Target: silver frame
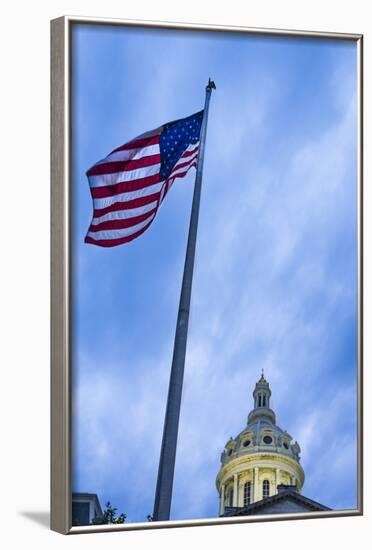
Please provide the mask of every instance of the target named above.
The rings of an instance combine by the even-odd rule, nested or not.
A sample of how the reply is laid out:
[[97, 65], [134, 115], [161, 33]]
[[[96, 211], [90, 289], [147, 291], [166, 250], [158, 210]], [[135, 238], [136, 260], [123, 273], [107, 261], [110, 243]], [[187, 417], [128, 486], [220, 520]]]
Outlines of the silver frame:
[[[309, 519], [325, 517], [354, 516], [363, 514], [363, 258], [362, 254], [363, 238], [363, 34], [358, 34], [252, 28], [246, 27], [209, 25], [67, 16], [51, 20], [51, 518], [50, 523], [51, 529], [63, 534], [86, 533], [208, 525], [216, 525], [297, 519]], [[357, 43], [358, 64], [358, 177], [357, 232], [358, 332], [357, 336], [358, 366], [357, 394], [358, 400], [357, 423], [357, 462], [358, 470], [357, 481], [358, 505], [356, 509], [292, 514], [275, 514], [249, 517], [219, 518], [196, 520], [149, 522], [115, 525], [72, 527], [71, 514], [71, 354], [71, 175], [70, 167], [71, 149], [71, 29], [73, 24], [93, 24], [228, 32], [288, 36], [299, 36], [350, 40]]]

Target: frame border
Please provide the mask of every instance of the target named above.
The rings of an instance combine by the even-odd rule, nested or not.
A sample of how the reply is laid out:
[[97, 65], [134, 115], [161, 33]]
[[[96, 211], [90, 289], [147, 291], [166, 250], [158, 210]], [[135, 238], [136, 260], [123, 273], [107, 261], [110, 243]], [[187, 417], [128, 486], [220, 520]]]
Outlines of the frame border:
[[[51, 334], [51, 445], [50, 456], [51, 462], [50, 529], [63, 534], [73, 534], [212, 525], [221, 525], [284, 520], [323, 518], [363, 515], [363, 312], [363, 34], [294, 30], [267, 29], [252, 27], [214, 25], [72, 16], [65, 16], [51, 20]], [[71, 135], [72, 119], [71, 100], [72, 96], [71, 83], [71, 32], [73, 24], [88, 24], [118, 26], [151, 27], [156, 28], [268, 35], [313, 37], [323, 39], [338, 39], [354, 41], [357, 45], [357, 254], [357, 361], [357, 508], [353, 509], [306, 513], [261, 515], [232, 518], [210, 518], [195, 520], [144, 522], [130, 524], [72, 527], [71, 512], [72, 475], [71, 406], [71, 235]]]

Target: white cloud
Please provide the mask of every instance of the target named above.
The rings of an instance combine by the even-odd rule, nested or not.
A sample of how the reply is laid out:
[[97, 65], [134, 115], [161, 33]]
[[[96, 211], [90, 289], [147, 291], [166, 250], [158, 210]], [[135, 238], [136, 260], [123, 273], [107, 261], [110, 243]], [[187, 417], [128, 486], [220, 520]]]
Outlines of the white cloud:
[[[350, 279], [332, 279], [327, 262], [330, 247], [338, 237], [337, 230], [343, 222], [355, 189], [352, 168], [356, 99], [352, 97], [342, 119], [329, 128], [326, 134], [293, 146], [293, 151], [288, 158], [288, 167], [280, 187], [275, 185], [275, 166], [271, 166], [271, 179], [265, 181], [266, 172], [262, 175], [264, 189], [255, 201], [249, 201], [256, 189], [247, 181], [247, 197], [239, 197], [229, 179], [224, 188], [216, 186], [211, 193], [218, 194], [210, 203], [205, 200], [193, 295], [193, 309], [189, 345], [176, 484], [184, 499], [193, 488], [208, 478], [211, 502], [214, 494], [213, 482], [218, 470], [219, 453], [230, 435], [234, 436], [244, 427], [245, 417], [252, 403], [250, 394], [263, 366], [272, 385], [275, 401], [286, 417], [299, 419], [285, 426], [300, 443], [307, 468], [318, 473], [331, 458], [328, 449], [332, 437], [337, 437], [332, 446], [333, 454], [338, 448], [341, 456], [328, 484], [329, 492], [345, 474], [344, 468], [352, 470], [356, 466], [348, 446], [338, 446], [338, 427], [343, 413], [354, 415], [355, 397], [352, 387], [340, 388], [341, 394], [324, 409], [317, 411], [318, 392], [325, 372], [334, 367], [325, 363], [330, 342], [329, 328], [338, 306], [343, 303], [346, 311], [353, 315], [352, 301], [355, 289], [348, 287]], [[316, 323], [304, 309], [305, 304], [320, 295], [315, 307]], [[310, 496], [317, 497], [309, 481]], [[305, 399], [306, 408], [302, 409], [301, 396]], [[328, 493], [327, 502], [332, 502], [332, 495]], [[318, 443], [314, 452], [314, 437]]]
[[[355, 98], [348, 95], [348, 104], [335, 84], [341, 116], [330, 123], [327, 130], [308, 137], [304, 134], [299, 142], [285, 135], [280, 158], [268, 149], [275, 145], [275, 136], [270, 135], [270, 114], [281, 102], [278, 82], [264, 80], [250, 90], [243, 105], [232, 83], [216, 93], [213, 106], [215, 116], [210, 121], [193, 292], [173, 503], [174, 517], [186, 518], [217, 514], [217, 497], [214, 482], [219, 466], [219, 456], [226, 441], [242, 429], [251, 406], [253, 386], [263, 367], [273, 389], [273, 406], [277, 409], [279, 425], [288, 430], [300, 443], [307, 477], [305, 495], [320, 501], [342, 503], [343, 495], [332, 493], [345, 476], [345, 471], [355, 471], [353, 441], [347, 441], [353, 431], [352, 423], [340, 431], [340, 417], [354, 414], [354, 389], [340, 382], [329, 400], [325, 400], [323, 380], [330, 378], [330, 348], [338, 346], [338, 335], [331, 335], [331, 327], [353, 313], [354, 288], [350, 286], [351, 276], [340, 278], [331, 251], [343, 237], [339, 229], [353, 227], [354, 176]], [[136, 510], [151, 509], [156, 477], [171, 355], [171, 344], [168, 340], [159, 353], [131, 369], [131, 365], [108, 356], [104, 369], [90, 353], [80, 356], [75, 399], [75, 469], [80, 490], [95, 490], [111, 499], [110, 490], [123, 495], [123, 508], [135, 520], [139, 520]], [[138, 92], [139, 104], [153, 103], [154, 115], [163, 123], [176, 104], [170, 90], [177, 76], [175, 59], [181, 54], [183, 73], [192, 72], [195, 53], [176, 48], [169, 53], [171, 63], [155, 67], [151, 79], [154, 98], [149, 87]], [[179, 262], [164, 275], [165, 300], [177, 299]], [[105, 344], [118, 352], [117, 340], [108, 328]], [[145, 129], [148, 124], [148, 112], [144, 109], [135, 115]], [[176, 190], [172, 189], [172, 201], [177, 202]], [[113, 282], [107, 279], [107, 296]]]

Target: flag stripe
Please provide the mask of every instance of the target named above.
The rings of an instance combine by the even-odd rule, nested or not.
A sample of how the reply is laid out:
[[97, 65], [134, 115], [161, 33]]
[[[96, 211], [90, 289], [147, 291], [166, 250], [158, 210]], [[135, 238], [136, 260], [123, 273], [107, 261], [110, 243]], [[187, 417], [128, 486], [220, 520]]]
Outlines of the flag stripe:
[[181, 158], [189, 157], [189, 156], [193, 155], [193, 154], [198, 152], [199, 147], [198, 145], [194, 146], [190, 146], [186, 149]]
[[155, 214], [157, 207], [157, 203], [154, 208], [149, 212], [144, 213], [139, 215], [127, 218], [121, 219], [113, 219], [105, 221], [101, 223], [96, 224], [92, 224], [90, 228], [90, 232], [98, 232], [108, 230], [122, 229], [130, 227], [135, 227], [142, 222], [149, 219], [151, 217], [152, 218]]
[[117, 184], [125, 181], [129, 181], [136, 180], [147, 177], [152, 175], [159, 174], [160, 168], [160, 164], [155, 164], [155, 165], [143, 168], [140, 168], [136, 170], [120, 172], [112, 174], [106, 174], [94, 176], [89, 176], [89, 181], [91, 188], [108, 186]]
[[122, 151], [135, 148], [140, 149], [155, 144], [159, 142], [159, 136], [161, 132], [160, 128], [159, 131], [154, 131], [156, 132], [153, 136], [145, 137], [139, 137], [113, 150], [111, 153], [116, 153], [114, 152]]
[[134, 191], [121, 193], [117, 195], [107, 197], [100, 199], [94, 199], [94, 209], [101, 209], [106, 208], [117, 202], [124, 202], [141, 197], [153, 194], [160, 191], [164, 183], [165, 182], [159, 182], [159, 183], [139, 189]]
[[184, 168], [188, 166], [192, 166], [193, 161], [194, 163], [197, 156], [196, 154], [195, 156], [190, 158], [185, 162], [180, 162], [176, 164], [172, 171], [170, 175], [174, 174], [174, 173], [180, 169]]
[[93, 215], [94, 216], [93, 221], [96, 218], [104, 215], [111, 212], [120, 211], [128, 209], [136, 208], [144, 205], [149, 204], [154, 201], [158, 201], [160, 196], [160, 192], [146, 196], [140, 197], [124, 202], [120, 202], [112, 204], [108, 207], [100, 209], [95, 209]]
[[90, 169], [87, 173], [88, 176], [94, 176], [101, 175], [112, 174], [120, 172], [127, 172], [135, 170], [146, 167], [152, 166], [155, 164], [160, 163], [161, 159], [160, 157], [160, 153], [156, 154], [145, 156], [135, 159], [120, 161], [106, 162], [97, 164]]
[[196, 162], [195, 162], [191, 164], [187, 169], [180, 172], [177, 172], [173, 174], [172, 175], [170, 178], [168, 178], [171, 182], [171, 184], [173, 184], [173, 180], [177, 178], [181, 178], [185, 176], [188, 172], [191, 167], [195, 167], [196, 169]]
[[111, 153], [105, 158], [98, 162], [97, 165], [106, 163], [110, 162], [130, 160], [138, 159], [143, 157], [150, 156], [156, 154], [160, 154], [159, 143], [140, 149], [134, 148], [136, 149], [131, 149], [119, 151]]
[[122, 210], [116, 210], [112, 211], [100, 216], [95, 216], [92, 222], [92, 226], [95, 226], [104, 222], [112, 220], [120, 220], [129, 218], [133, 218], [149, 212], [155, 209], [158, 204], [158, 200], [156, 200], [151, 202], [140, 207], [134, 208], [129, 208]]
[[91, 191], [92, 196], [94, 199], [107, 197], [117, 195], [126, 192], [139, 190], [152, 185], [159, 183], [159, 173], [143, 178], [139, 178], [135, 180], [131, 181], [121, 182], [113, 185], [109, 185], [105, 187], [100, 187], [92, 188]]
[[118, 245], [127, 243], [131, 241], [139, 236], [145, 232], [147, 228], [152, 224], [153, 218], [149, 223], [142, 228], [131, 235], [124, 237], [119, 238], [103, 239], [98, 240], [94, 239], [88, 235], [86, 236], [85, 241], [87, 243], [94, 244], [103, 247], [113, 247]]
[[147, 225], [155, 216], [155, 212], [149, 216], [147, 216], [146, 220], [142, 221], [141, 222], [126, 228], [113, 230], [104, 230], [95, 232], [91, 231], [88, 232], [88, 236], [96, 240], [109, 240], [117, 238], [121, 238], [129, 236], [138, 231]]

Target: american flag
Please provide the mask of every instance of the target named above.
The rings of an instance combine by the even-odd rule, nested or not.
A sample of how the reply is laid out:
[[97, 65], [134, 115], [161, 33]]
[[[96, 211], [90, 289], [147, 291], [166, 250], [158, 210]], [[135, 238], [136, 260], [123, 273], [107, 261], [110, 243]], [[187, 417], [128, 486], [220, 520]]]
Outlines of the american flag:
[[192, 167], [196, 167], [199, 149], [200, 134], [204, 110], [185, 118], [167, 123], [160, 127], [139, 136], [112, 151], [107, 157], [93, 165], [87, 172], [93, 203], [93, 218], [84, 242], [104, 247], [110, 247], [129, 242], [143, 233], [152, 223], [162, 202], [176, 178], [184, 177]]

